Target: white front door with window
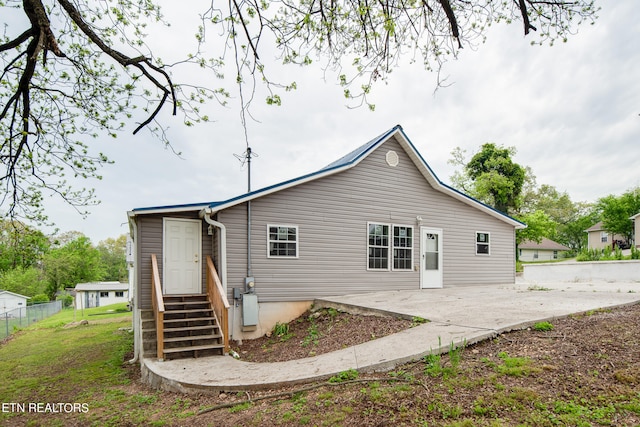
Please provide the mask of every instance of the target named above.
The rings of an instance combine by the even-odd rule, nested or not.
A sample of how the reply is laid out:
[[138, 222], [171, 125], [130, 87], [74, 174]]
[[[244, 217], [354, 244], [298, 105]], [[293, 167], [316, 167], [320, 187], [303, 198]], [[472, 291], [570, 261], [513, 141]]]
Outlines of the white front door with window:
[[202, 286], [201, 281], [202, 262], [201, 249], [201, 230], [202, 224], [200, 220], [164, 218], [163, 261], [163, 293], [168, 294], [192, 294], [201, 293]]
[[420, 242], [421, 258], [420, 269], [421, 267], [420, 282], [421, 288], [443, 288], [442, 256], [442, 250], [443, 244], [442, 239], [443, 233], [441, 229], [421, 227], [420, 232]]

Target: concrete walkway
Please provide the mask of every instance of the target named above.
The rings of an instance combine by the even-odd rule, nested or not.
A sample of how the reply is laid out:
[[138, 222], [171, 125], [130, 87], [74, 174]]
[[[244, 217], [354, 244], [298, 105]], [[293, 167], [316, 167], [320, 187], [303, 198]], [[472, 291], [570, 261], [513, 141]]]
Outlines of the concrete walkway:
[[448, 351], [450, 345], [471, 344], [510, 330], [523, 328], [540, 321], [550, 320], [596, 309], [640, 303], [640, 283], [547, 283], [539, 285], [528, 283], [519, 283], [514, 285], [481, 285], [427, 290], [384, 292], [328, 298], [318, 301], [319, 305], [350, 307], [427, 318], [430, 322], [401, 332], [352, 347], [313, 357], [293, 361], [273, 363], [251, 363], [225, 356], [159, 361], [155, 359], [144, 359], [142, 365], [143, 379], [155, 387], [167, 390], [191, 393], [269, 388], [328, 378], [350, 368], [365, 372], [390, 370], [401, 364], [418, 359], [432, 352], [439, 353]]

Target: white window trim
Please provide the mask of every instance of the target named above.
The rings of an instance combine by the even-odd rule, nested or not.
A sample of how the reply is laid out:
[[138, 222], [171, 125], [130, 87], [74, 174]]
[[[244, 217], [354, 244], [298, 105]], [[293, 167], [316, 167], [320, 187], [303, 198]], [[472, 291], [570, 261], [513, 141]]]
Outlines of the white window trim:
[[[398, 224], [369, 221], [366, 227], [366, 267], [367, 271], [413, 271], [413, 263], [415, 239], [415, 227], [404, 224]], [[388, 245], [386, 247], [388, 250], [388, 263], [387, 268], [373, 268], [369, 267], [369, 250], [371, 246], [369, 243], [369, 229], [371, 225], [380, 225], [389, 227]], [[396, 249], [393, 242], [394, 236], [394, 227], [403, 227], [411, 229], [411, 247], [408, 248], [404, 247], [397, 247], [397, 249], [409, 249], [411, 252], [411, 268], [394, 268], [394, 249]]]
[[[415, 232], [413, 226], [402, 224], [391, 224], [390, 229], [390, 244], [391, 248], [390, 261], [390, 266], [393, 271], [413, 271], [414, 259], [413, 261], [414, 253]], [[411, 246], [407, 248], [408, 247], [395, 247], [393, 239], [394, 239], [394, 227], [402, 227], [406, 228], [411, 229]], [[410, 249], [410, 257], [411, 263], [409, 268], [395, 268], [394, 265], [395, 258], [394, 253], [395, 249]]]
[[[482, 231], [476, 231], [474, 235], [474, 247], [475, 255], [480, 256], [490, 256], [491, 254], [491, 241], [492, 241], [490, 232]], [[488, 247], [488, 251], [485, 255], [485, 253], [479, 253], [478, 250], [478, 244], [485, 244], [483, 243], [478, 242], [478, 235], [480, 234], [486, 234], [488, 237], [488, 241], [487, 243]]]
[[[267, 224], [266, 231], [266, 248], [267, 258], [274, 259], [298, 259], [300, 254], [299, 233], [299, 226], [292, 224]], [[278, 227], [295, 228], [296, 232], [296, 238], [295, 242], [296, 248], [296, 256], [274, 255], [270, 255], [270, 245], [272, 242], [270, 239], [270, 227]], [[275, 242], [283, 242], [277, 240]], [[287, 242], [291, 243], [294, 241], [289, 241]]]
[[[367, 223], [366, 230], [366, 271], [390, 271], [392, 262], [391, 255], [392, 257], [391, 248], [391, 243], [390, 239], [392, 239], [392, 233], [391, 224], [387, 223], [377, 222], [371, 221]], [[387, 250], [388, 248], [387, 261], [387, 268], [373, 268], [369, 267], [369, 251], [372, 246], [369, 243], [369, 229], [371, 225], [380, 225], [389, 227], [389, 232]], [[373, 247], [379, 247], [378, 245]]]

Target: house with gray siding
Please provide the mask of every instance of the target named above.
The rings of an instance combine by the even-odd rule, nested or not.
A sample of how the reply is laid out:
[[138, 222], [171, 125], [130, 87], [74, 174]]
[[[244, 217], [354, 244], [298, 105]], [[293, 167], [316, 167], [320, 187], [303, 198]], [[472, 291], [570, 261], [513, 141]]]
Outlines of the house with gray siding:
[[396, 126], [318, 171], [223, 201], [165, 206], [137, 208], [128, 213], [134, 249], [134, 305], [138, 311], [152, 310], [155, 289], [164, 296], [205, 293], [216, 286], [207, 283], [217, 282], [228, 304], [229, 338], [234, 340], [257, 337], [270, 330], [276, 322], [287, 322], [308, 309], [315, 298], [367, 292], [412, 290], [483, 284], [509, 284], [515, 281], [515, 231], [525, 225], [448, 186], [439, 180], [400, 126]]

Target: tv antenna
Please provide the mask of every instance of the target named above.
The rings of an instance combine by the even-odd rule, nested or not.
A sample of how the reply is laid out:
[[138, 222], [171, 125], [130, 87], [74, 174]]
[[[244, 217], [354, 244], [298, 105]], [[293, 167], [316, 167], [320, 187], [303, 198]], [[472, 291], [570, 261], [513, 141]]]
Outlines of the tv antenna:
[[242, 154], [233, 154], [240, 162], [242, 166], [247, 165], [247, 192], [251, 192], [251, 159], [259, 156], [257, 153], [253, 152], [251, 148], [247, 147], [246, 151]]

